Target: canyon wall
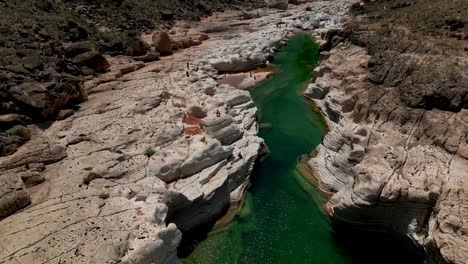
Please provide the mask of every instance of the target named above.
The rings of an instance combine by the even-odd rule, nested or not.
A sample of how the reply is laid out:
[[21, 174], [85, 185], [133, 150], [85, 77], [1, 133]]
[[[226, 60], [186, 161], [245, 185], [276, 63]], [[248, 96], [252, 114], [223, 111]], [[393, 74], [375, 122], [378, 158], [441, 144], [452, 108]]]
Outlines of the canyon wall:
[[[468, 263], [467, 219], [468, 209], [468, 70], [466, 29], [451, 27], [450, 10], [461, 10], [459, 3], [436, 4], [446, 18], [433, 17], [434, 5], [419, 0], [413, 3], [405, 2], [376, 1], [355, 6], [352, 19], [344, 30], [328, 32], [321, 56], [322, 60], [314, 72], [315, 80], [305, 91], [305, 96], [313, 99], [324, 115], [330, 128], [330, 132], [317, 149], [308, 163], [323, 190], [334, 193], [327, 204], [327, 210], [336, 223], [362, 229], [397, 234], [411, 239], [425, 250], [428, 256], [426, 263]], [[394, 22], [406, 16], [411, 16], [409, 24]], [[435, 27], [440, 19], [446, 27]]]

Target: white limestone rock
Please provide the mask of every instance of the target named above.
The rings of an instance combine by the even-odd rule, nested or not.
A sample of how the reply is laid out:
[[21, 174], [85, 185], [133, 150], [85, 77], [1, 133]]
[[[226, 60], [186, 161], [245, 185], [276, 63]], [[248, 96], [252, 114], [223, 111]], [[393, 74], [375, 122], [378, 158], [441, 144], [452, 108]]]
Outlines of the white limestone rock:
[[[368, 73], [365, 66], [370, 57], [363, 48], [348, 44], [339, 46], [332, 50], [315, 71], [316, 81], [307, 88], [304, 95], [313, 99], [324, 115], [331, 130], [316, 150], [316, 154], [308, 163], [321, 188], [334, 193], [327, 205], [328, 212], [336, 221], [361, 227], [390, 231], [411, 239], [423, 247], [435, 263], [463, 263], [468, 255], [466, 248], [466, 236], [459, 230], [467, 230], [468, 223], [459, 220], [467, 217], [468, 211], [463, 207], [466, 203], [466, 186], [462, 183], [467, 181], [468, 161], [464, 152], [465, 143], [461, 140], [468, 130], [466, 109], [459, 112], [446, 112], [435, 109], [431, 110], [411, 109], [403, 104], [393, 88], [387, 87], [378, 87], [381, 92], [378, 101], [370, 100], [374, 93], [365, 82]], [[401, 122], [403, 115], [405, 122]]]

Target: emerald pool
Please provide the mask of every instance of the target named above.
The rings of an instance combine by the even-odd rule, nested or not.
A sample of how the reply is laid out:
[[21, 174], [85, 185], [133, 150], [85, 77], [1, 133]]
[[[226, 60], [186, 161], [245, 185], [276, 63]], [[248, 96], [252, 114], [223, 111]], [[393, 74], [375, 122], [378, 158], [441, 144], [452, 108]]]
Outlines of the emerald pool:
[[304, 263], [331, 264], [364, 263], [403, 263], [399, 257], [374, 261], [376, 256], [383, 252], [370, 248], [351, 245], [360, 243], [358, 237], [351, 240], [337, 239], [329, 219], [323, 210], [323, 198], [303, 177], [297, 170], [299, 157], [311, 151], [319, 144], [326, 133], [326, 128], [319, 113], [312, 111], [311, 105], [302, 95], [302, 91], [310, 80], [312, 71], [318, 61], [318, 46], [305, 35], [295, 35], [275, 56], [274, 63], [277, 73], [273, 76], [252, 90], [251, 94], [258, 108], [258, 121], [260, 125], [260, 135], [269, 147], [270, 152], [257, 166], [252, 179], [252, 185], [247, 192], [245, 201], [238, 215], [226, 226], [213, 230], [195, 249], [190, 255], [181, 261], [185, 264], [252, 264], [275, 263], [297, 264]]

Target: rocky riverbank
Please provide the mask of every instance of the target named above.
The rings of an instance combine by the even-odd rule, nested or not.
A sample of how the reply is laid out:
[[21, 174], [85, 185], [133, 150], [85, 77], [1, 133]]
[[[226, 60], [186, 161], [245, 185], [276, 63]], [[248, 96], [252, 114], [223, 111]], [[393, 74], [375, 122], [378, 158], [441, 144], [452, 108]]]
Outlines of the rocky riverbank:
[[[114, 1], [87, 1], [47, 0], [43, 1], [25, 0], [23, 1], [0, 1], [0, 87], [0, 156], [12, 154], [23, 144], [28, 141], [30, 136], [26, 126], [33, 123], [47, 122], [51, 120], [61, 119], [78, 104], [87, 100], [86, 92], [83, 88], [83, 82], [109, 71], [110, 64], [103, 55], [121, 55], [132, 56], [135, 60], [146, 62], [159, 60], [160, 54], [170, 54], [174, 50], [186, 48], [200, 43], [199, 36], [183, 36], [173, 40], [172, 44], [166, 41], [166, 45], [153, 45], [142, 38], [141, 34], [157, 30], [168, 31], [177, 20], [190, 21], [198, 21], [203, 17], [225, 9], [249, 10], [265, 5], [264, 0], [252, 1], [230, 1], [218, 0], [214, 1], [196, 0], [187, 2], [175, 0], [170, 2], [157, 0], [145, 1], [124, 0]], [[165, 40], [167, 38], [156, 38], [155, 41]], [[15, 126], [20, 126], [20, 133], [18, 128], [9, 130]], [[64, 113], [59, 112], [64, 109], [68, 110]]]
[[[457, 16], [465, 18], [453, 9], [463, 13], [463, 3], [456, 1], [441, 4], [430, 1], [403, 2], [375, 1], [355, 6], [352, 19], [345, 30], [328, 33], [329, 44], [322, 47], [332, 49], [321, 53], [322, 61], [315, 71], [315, 82], [306, 89], [305, 95], [313, 100], [322, 111], [331, 130], [308, 163], [323, 190], [335, 193], [327, 204], [328, 212], [337, 223], [364, 229], [387, 232], [410, 238], [427, 252], [427, 263], [468, 263], [467, 239], [468, 165], [468, 118], [467, 103], [468, 63], [465, 21], [457, 20]], [[438, 16], [434, 17], [432, 12], [438, 9]]]
[[[178, 263], [176, 253], [182, 233], [218, 216], [231, 200], [236, 202], [243, 196], [254, 163], [263, 142], [257, 135], [258, 127], [255, 121], [256, 108], [248, 92], [217, 82], [226, 72], [247, 71], [265, 65], [273, 53], [294, 30], [316, 30], [315, 37], [341, 24], [341, 18], [348, 10], [351, 1], [304, 3], [287, 11], [282, 5], [250, 12], [225, 12], [195, 23], [177, 23], [170, 33], [143, 34], [140, 40], [160, 50], [181, 46], [185, 48], [154, 63], [127, 56], [104, 57], [110, 70], [80, 86], [79, 95], [88, 98], [72, 110], [61, 111], [59, 121], [46, 125], [29, 125], [28, 141], [11, 155], [0, 158], [1, 177], [0, 206], [0, 263], [47, 263], [80, 262], [89, 263]], [[35, 96], [48, 90], [40, 87], [31, 91], [33, 102], [44, 102]]]

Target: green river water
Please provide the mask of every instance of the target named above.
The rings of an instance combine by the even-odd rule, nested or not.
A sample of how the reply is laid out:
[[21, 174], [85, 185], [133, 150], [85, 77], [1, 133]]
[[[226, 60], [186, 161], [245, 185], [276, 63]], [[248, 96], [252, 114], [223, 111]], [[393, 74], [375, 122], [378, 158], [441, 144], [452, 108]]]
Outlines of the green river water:
[[[252, 178], [252, 187], [248, 190], [244, 205], [233, 221], [223, 228], [212, 231], [195, 249], [189, 256], [182, 260], [184, 264], [252, 264], [277, 263], [296, 264], [306, 263], [329, 264], [365, 263], [417, 263], [408, 261], [405, 248], [396, 247], [394, 254], [374, 248], [361, 248], [352, 246], [360, 243], [358, 237], [351, 240], [337, 238], [333, 231], [330, 221], [323, 211], [323, 198], [303, 177], [296, 169], [300, 156], [311, 151], [319, 144], [326, 133], [326, 129], [319, 113], [314, 112], [302, 93], [318, 60], [318, 47], [314, 42], [304, 35], [293, 36], [275, 56], [274, 64], [278, 73], [252, 90], [252, 96], [258, 108], [258, 120], [260, 124], [260, 136], [264, 139], [271, 152], [261, 161]], [[386, 256], [380, 261], [374, 261], [379, 257]]]

